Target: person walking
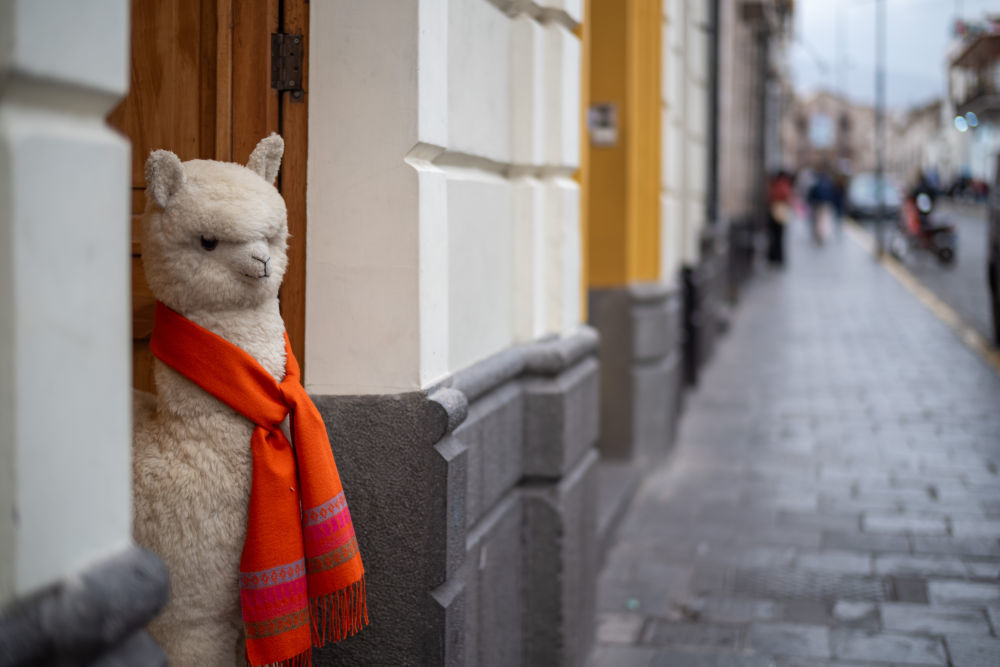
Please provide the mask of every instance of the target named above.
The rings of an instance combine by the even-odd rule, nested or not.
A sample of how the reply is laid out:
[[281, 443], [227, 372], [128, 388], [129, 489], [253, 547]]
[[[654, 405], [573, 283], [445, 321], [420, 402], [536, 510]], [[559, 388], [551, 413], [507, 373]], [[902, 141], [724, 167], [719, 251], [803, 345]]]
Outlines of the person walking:
[[829, 220], [836, 202], [836, 194], [834, 185], [827, 169], [825, 169], [820, 171], [814, 183], [809, 190], [808, 197], [812, 230], [815, 241], [821, 245], [825, 242]]

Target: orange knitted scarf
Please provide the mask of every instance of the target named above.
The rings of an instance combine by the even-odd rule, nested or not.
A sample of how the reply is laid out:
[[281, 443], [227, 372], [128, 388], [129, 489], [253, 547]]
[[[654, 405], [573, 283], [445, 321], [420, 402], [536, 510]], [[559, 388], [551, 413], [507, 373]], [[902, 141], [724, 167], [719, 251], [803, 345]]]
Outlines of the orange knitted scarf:
[[[151, 349], [157, 358], [256, 425], [251, 438], [253, 468], [246, 541], [240, 563], [240, 591], [248, 660], [251, 665], [311, 665], [311, 648], [352, 635], [368, 622], [363, 564], [323, 420], [301, 384], [299, 367], [285, 335], [286, 373], [280, 384], [246, 351], [157, 302]], [[279, 426], [290, 413], [293, 448]]]

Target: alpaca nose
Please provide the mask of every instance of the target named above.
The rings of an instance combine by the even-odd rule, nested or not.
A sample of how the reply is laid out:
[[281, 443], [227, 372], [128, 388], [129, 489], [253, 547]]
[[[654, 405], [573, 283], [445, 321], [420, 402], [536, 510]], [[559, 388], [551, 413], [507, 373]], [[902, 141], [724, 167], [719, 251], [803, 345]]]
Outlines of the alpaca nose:
[[270, 257], [264, 253], [252, 253], [252, 258], [260, 262], [261, 266], [257, 267], [260, 272], [258, 277], [269, 277], [271, 272], [270, 261]]

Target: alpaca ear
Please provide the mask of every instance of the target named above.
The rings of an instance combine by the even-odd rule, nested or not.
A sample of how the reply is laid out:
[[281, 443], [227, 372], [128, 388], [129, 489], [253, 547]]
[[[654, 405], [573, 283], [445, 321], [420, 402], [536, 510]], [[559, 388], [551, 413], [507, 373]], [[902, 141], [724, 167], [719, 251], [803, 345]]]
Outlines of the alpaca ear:
[[152, 196], [153, 201], [161, 208], [166, 208], [168, 201], [187, 182], [183, 166], [178, 157], [172, 152], [165, 150], [154, 150], [149, 156], [145, 164], [145, 174], [147, 185], [147, 193]]
[[275, 182], [279, 169], [284, 147], [282, 136], [273, 133], [259, 142], [249, 157], [247, 167], [272, 184]]

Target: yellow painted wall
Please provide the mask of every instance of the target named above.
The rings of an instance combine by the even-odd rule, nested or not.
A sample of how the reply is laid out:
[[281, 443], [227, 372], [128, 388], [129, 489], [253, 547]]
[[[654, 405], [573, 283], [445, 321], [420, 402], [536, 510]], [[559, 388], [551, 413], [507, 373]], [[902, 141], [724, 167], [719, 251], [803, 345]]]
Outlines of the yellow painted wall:
[[583, 183], [587, 239], [585, 263], [590, 287], [608, 287], [659, 280], [660, 214], [659, 208], [660, 162], [661, 0], [591, 0], [589, 19], [589, 91], [584, 94], [585, 105], [602, 102], [616, 104], [618, 113], [618, 143], [611, 147], [591, 146], [587, 136], [583, 149], [587, 173]]

